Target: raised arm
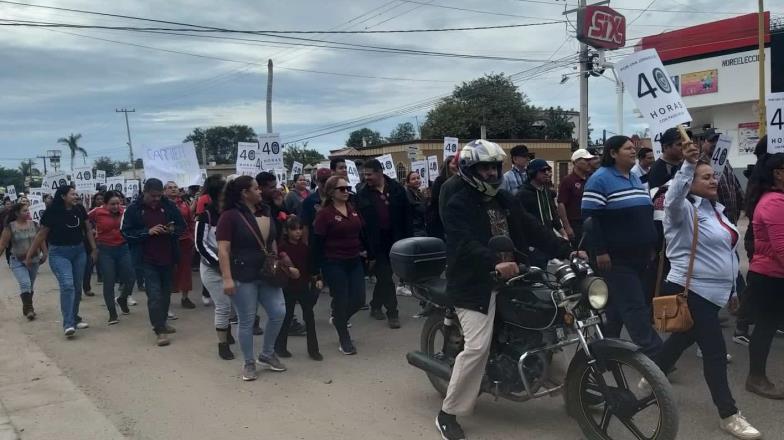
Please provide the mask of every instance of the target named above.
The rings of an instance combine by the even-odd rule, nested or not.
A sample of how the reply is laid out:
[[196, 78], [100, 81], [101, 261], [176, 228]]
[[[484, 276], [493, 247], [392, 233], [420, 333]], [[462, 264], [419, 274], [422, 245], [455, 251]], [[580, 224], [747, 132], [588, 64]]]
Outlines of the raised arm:
[[668, 189], [665, 195], [665, 214], [673, 225], [678, 224], [689, 218], [690, 212], [687, 197], [690, 191], [699, 155], [699, 150], [695, 144], [688, 144], [684, 150], [684, 162], [671, 181]]

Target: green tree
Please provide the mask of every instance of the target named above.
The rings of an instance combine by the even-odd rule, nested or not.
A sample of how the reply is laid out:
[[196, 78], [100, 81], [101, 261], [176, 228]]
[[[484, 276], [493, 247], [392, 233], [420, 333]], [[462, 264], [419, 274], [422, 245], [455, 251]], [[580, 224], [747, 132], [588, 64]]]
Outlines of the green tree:
[[101, 170], [105, 172], [107, 177], [111, 177], [118, 174], [117, 169], [117, 163], [110, 158], [106, 156], [101, 156], [94, 161], [93, 167], [97, 170]]
[[86, 164], [87, 151], [83, 148], [78, 145], [79, 140], [82, 138], [82, 134], [75, 134], [71, 133], [68, 137], [58, 139], [57, 142], [62, 144], [68, 147], [70, 151], [71, 170], [73, 170], [73, 163], [75, 155], [78, 153], [82, 155]]
[[451, 96], [444, 99], [432, 110], [428, 113], [427, 118], [421, 129], [422, 138], [438, 138], [446, 136], [454, 136], [467, 139], [474, 139], [480, 136], [482, 124], [486, 126], [488, 138], [529, 138], [536, 134], [533, 124], [537, 116], [538, 110], [529, 104], [528, 99], [506, 75], [499, 74], [485, 76], [470, 82], [465, 82], [455, 88]]
[[392, 131], [387, 139], [390, 142], [406, 142], [411, 141], [416, 139], [416, 132], [412, 123], [410, 122], [401, 123], [394, 129]]
[[300, 162], [304, 166], [316, 164], [326, 159], [321, 153], [314, 149], [307, 149], [308, 142], [305, 142], [301, 145], [289, 145], [284, 149], [283, 154], [284, 165], [286, 169], [290, 170], [294, 161]]
[[544, 139], [566, 139], [571, 140], [573, 136], [575, 125], [560, 106], [556, 108], [551, 107], [543, 111], [543, 119], [544, 125], [542, 133]]
[[224, 164], [235, 163], [237, 151], [237, 142], [256, 142], [258, 139], [254, 129], [246, 125], [232, 125], [230, 126], [216, 126], [205, 129], [197, 128], [183, 140], [186, 142], [193, 142], [196, 148], [197, 156], [201, 157], [202, 146], [206, 149], [206, 161], [209, 162], [213, 161], [219, 164]]
[[40, 170], [35, 167], [36, 162], [31, 159], [20, 162], [19, 170], [23, 177], [28, 177], [37, 176], [41, 174]]
[[16, 187], [17, 194], [21, 192], [24, 187], [24, 177], [20, 171], [16, 169], [10, 169], [0, 166], [0, 186], [5, 190], [6, 187], [12, 185]]
[[368, 128], [363, 128], [351, 132], [348, 139], [346, 141], [346, 146], [356, 148], [361, 148], [364, 146], [363, 139], [367, 146], [372, 146], [384, 143], [385, 141], [378, 131], [375, 131]]

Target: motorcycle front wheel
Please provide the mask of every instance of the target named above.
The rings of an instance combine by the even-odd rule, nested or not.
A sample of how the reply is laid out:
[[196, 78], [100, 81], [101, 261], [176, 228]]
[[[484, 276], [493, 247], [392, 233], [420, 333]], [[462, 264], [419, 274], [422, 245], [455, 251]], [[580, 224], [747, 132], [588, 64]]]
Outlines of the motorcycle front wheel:
[[[448, 364], [454, 366], [455, 359], [463, 348], [463, 340], [460, 326], [456, 318], [454, 325], [448, 326], [444, 325], [444, 314], [443, 310], [434, 310], [428, 317], [423, 327], [421, 335], [421, 351], [432, 357]], [[449, 382], [433, 374], [426, 373], [429, 380], [438, 393], [444, 398], [446, 395]]]
[[677, 436], [679, 421], [677, 409], [669, 382], [654, 362], [641, 353], [628, 350], [608, 350], [593, 366], [589, 364], [586, 357], [580, 352], [570, 368], [566, 380], [566, 396], [569, 414], [576, 419], [581, 429], [589, 440], [617, 440], [630, 438], [644, 440], [674, 440]]

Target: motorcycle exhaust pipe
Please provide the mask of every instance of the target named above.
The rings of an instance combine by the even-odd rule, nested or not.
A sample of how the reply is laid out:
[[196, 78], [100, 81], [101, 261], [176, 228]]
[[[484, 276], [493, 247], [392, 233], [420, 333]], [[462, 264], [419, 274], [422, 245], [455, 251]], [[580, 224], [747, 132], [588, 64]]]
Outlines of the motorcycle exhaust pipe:
[[408, 352], [406, 357], [409, 364], [424, 371], [435, 375], [440, 378], [448, 381], [451, 377], [451, 367], [447, 364], [436, 359], [421, 351]]

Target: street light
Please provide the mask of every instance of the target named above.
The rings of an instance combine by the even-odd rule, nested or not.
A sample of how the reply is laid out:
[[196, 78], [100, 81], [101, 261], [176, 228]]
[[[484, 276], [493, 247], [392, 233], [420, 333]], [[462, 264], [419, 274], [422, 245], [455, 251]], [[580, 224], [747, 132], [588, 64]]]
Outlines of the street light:
[[47, 154], [46, 154], [50, 161], [50, 163], [55, 169], [55, 171], [58, 171], [59, 169], [61, 154], [61, 150], [47, 150]]

